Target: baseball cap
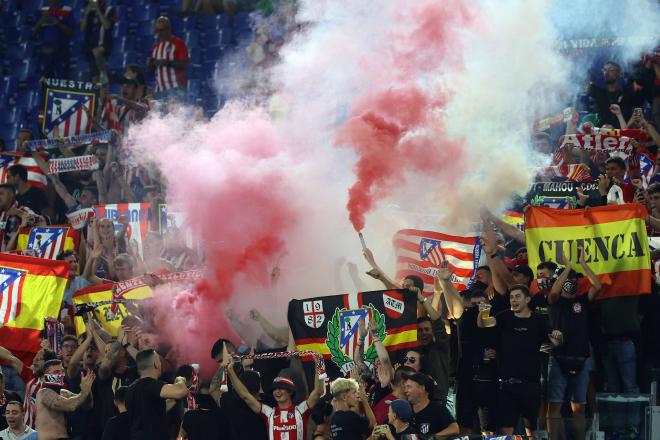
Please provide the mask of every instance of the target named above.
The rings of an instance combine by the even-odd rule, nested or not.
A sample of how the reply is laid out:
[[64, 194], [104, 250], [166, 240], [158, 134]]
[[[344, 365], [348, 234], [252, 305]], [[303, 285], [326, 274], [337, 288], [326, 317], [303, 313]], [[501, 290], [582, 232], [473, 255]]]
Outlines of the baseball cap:
[[534, 273], [531, 268], [527, 265], [519, 264], [512, 269], [512, 272], [516, 272], [521, 274], [532, 280], [535, 278]]
[[273, 381], [272, 386], [272, 390], [279, 389], [284, 389], [295, 393], [296, 390], [294, 381], [291, 378], [283, 376], [277, 376]]
[[405, 422], [411, 422], [413, 414], [413, 410], [409, 402], [405, 400], [401, 399], [397, 399], [390, 402], [390, 406], [395, 415], [400, 419]]

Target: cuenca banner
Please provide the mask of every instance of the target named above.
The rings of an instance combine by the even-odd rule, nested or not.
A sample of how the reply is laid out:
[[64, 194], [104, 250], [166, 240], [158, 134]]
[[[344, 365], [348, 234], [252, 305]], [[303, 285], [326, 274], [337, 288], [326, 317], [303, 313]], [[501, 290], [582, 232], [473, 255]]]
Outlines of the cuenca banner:
[[637, 204], [622, 204], [571, 210], [557, 209], [542, 207], [529, 207], [525, 213], [525, 231], [529, 263], [530, 267], [535, 268], [540, 262], [551, 261], [562, 265], [561, 253], [570, 259], [573, 268], [578, 272], [582, 270], [578, 262], [578, 247], [584, 248], [586, 262], [598, 277], [603, 285], [603, 289], [598, 296], [598, 300], [618, 296], [631, 296], [650, 293], [651, 285], [651, 267], [645, 220], [648, 214], [644, 206]]
[[[379, 337], [389, 352], [415, 346], [417, 342], [416, 320], [417, 298], [413, 293], [407, 290], [388, 290], [310, 298], [289, 301], [288, 320], [298, 350], [312, 350], [335, 362], [343, 374], [347, 374], [354, 367], [353, 356], [356, 348], [359, 319], [364, 318], [367, 329], [371, 320], [377, 323]], [[372, 344], [371, 335], [367, 335], [364, 345], [364, 362], [372, 366], [377, 358], [376, 347]]]

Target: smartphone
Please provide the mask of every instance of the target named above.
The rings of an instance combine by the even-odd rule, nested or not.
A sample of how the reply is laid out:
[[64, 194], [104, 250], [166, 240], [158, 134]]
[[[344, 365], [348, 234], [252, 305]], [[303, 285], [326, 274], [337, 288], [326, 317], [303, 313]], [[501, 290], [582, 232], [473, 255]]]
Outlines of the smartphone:
[[635, 107], [633, 111], [633, 116], [641, 116], [642, 114], [642, 108], [638, 107]]

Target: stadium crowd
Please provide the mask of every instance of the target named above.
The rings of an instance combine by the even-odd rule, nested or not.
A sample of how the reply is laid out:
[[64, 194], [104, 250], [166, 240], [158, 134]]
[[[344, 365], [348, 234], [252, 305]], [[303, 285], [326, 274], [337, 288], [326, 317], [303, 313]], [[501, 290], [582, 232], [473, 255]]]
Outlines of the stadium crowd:
[[[272, 439], [410, 439], [467, 435], [549, 432], [550, 438], [582, 438], [596, 410], [596, 392], [636, 394], [649, 391], [654, 369], [660, 369], [660, 298], [655, 277], [651, 292], [599, 300], [601, 282], [591, 269], [582, 247], [572, 263], [568, 258], [528, 266], [525, 233], [484, 208], [481, 242], [484, 258], [469, 289], [458, 291], [452, 282], [452, 271], [445, 262], [437, 268], [434, 293], [425, 297], [423, 280], [413, 275], [396, 281], [381, 269], [370, 249], [363, 250], [370, 276], [381, 281], [386, 289], [402, 289], [417, 299], [417, 347], [399, 352], [388, 352], [373, 321], [359, 323], [354, 370], [346, 377], [332, 377], [326, 383], [311, 364], [296, 357], [286, 360], [255, 360], [246, 354], [297, 350], [291, 331], [271, 323], [255, 308], [249, 316], [264, 332], [257, 342], [241, 334], [241, 319], [228, 310], [227, 314], [241, 340], [230, 340], [222, 334], [208, 352], [219, 368], [209, 382], [198, 377], [199, 366], [179, 363], [176, 353], [158, 333], [157, 317], [148, 299], [124, 305], [128, 311], [115, 335], [106, 330], [91, 311], [74, 307], [73, 295], [83, 288], [165, 272], [178, 272], [201, 267], [204, 259], [178, 234], [162, 234], [154, 220], [140, 254], [127, 237], [128, 217], [119, 217], [117, 229], [109, 218], [86, 218], [80, 249], [63, 251], [56, 258], [70, 263], [70, 275], [57, 321], [63, 337], [55, 343], [45, 329], [41, 347], [29, 364], [0, 344], [0, 439], [66, 439]], [[48, 180], [45, 189], [35, 184], [26, 165], [11, 165], [0, 189], [1, 252], [16, 253], [20, 229], [69, 223], [72, 214], [99, 204], [140, 202], [149, 204], [155, 220], [165, 199], [166, 184], [154, 169], [128, 161], [120, 141], [129, 126], [140, 122], [159, 100], [189, 101], [190, 46], [173, 32], [172, 19], [160, 15], [152, 22], [156, 39], [145, 62], [127, 63], [118, 76], [107, 68], [114, 51], [113, 29], [120, 21], [116, 8], [104, 0], [77, 3], [83, 13], [78, 23], [66, 2], [50, 0], [29, 32], [39, 42], [39, 75], [66, 79], [69, 75], [70, 40], [77, 31], [85, 35], [81, 50], [90, 67], [88, 80], [99, 84], [102, 102], [93, 118], [93, 132], [112, 130], [117, 136], [112, 141], [77, 145], [64, 144], [45, 153], [28, 150], [29, 141], [43, 137], [31, 124], [18, 124], [14, 139], [4, 139], [6, 148], [31, 159]], [[660, 233], [660, 151], [660, 47], [625, 74], [621, 65], [611, 61], [603, 65], [602, 85], [590, 84], [585, 108], [571, 109], [560, 126], [565, 132], [550, 128], [535, 133], [529, 147], [554, 159], [555, 167], [580, 167], [598, 189], [591, 195], [579, 190], [574, 208], [635, 203], [646, 206], [648, 236]], [[628, 155], [589, 152], [578, 148], [558, 148], [565, 134], [604, 132], [620, 128], [637, 141]], [[233, 1], [184, 1], [178, 16], [220, 13], [233, 19], [239, 11], [256, 7]], [[271, 62], [282, 39], [259, 28], [255, 43], [245, 48], [255, 65]], [[99, 168], [51, 175], [49, 164], [52, 159], [93, 155]], [[378, 353], [377, 369], [360, 361], [368, 337]], [[570, 180], [560, 173], [537, 175], [538, 182]], [[638, 154], [652, 158], [651, 170], [643, 174]], [[625, 438], [637, 438], [636, 427], [630, 426]], [[84, 318], [83, 329], [74, 326], [75, 316]]]

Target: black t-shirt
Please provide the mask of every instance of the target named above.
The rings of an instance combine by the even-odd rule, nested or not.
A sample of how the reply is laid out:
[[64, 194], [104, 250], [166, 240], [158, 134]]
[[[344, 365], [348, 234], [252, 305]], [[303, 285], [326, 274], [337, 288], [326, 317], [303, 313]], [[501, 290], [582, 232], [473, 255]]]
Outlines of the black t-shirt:
[[437, 433], [447, 428], [450, 424], [456, 422], [443, 401], [430, 401], [426, 407], [420, 411], [415, 413], [414, 416], [415, 425], [421, 434], [428, 435]]
[[461, 349], [461, 356], [458, 362], [458, 368], [456, 372], [456, 378], [463, 381], [472, 380], [475, 375], [480, 372], [482, 376], [488, 371], [493, 370], [492, 372], [485, 375], [490, 377], [495, 375], [494, 368], [495, 360], [484, 362], [484, 350], [487, 348], [496, 348], [498, 343], [497, 338], [497, 331], [493, 328], [479, 328], [477, 325], [477, 316], [479, 313], [479, 308], [475, 306], [465, 310], [458, 322], [458, 334], [460, 339]]
[[5, 400], [5, 404], [0, 406], [0, 431], [6, 429], [8, 425], [5, 417], [6, 403], [12, 401], [17, 401], [22, 403], [22, 400], [18, 393], [13, 391], [5, 390], [4, 393]]
[[32, 186], [23, 194], [17, 194], [16, 199], [19, 205], [20, 206], [24, 206], [29, 208], [37, 214], [41, 215], [43, 209], [48, 206], [48, 203], [46, 193], [42, 189]]
[[232, 388], [230, 391], [223, 394], [220, 400], [220, 405], [223, 411], [224, 421], [224, 438], [235, 440], [249, 439], [262, 440], [266, 440], [268, 436], [267, 428], [263, 418], [251, 410], [243, 400], [238, 397]]
[[167, 438], [166, 409], [165, 399], [160, 397], [161, 390], [167, 383], [151, 378], [141, 378], [131, 384], [126, 391], [125, 401], [129, 417], [130, 434], [129, 438], [132, 440], [159, 440]]
[[461, 349], [461, 356], [458, 362], [458, 367], [456, 375], [459, 380], [471, 380], [476, 372], [482, 369], [483, 355], [486, 348], [497, 348], [497, 331], [493, 328], [479, 328], [477, 325], [477, 318], [479, 311], [476, 305], [465, 310], [458, 322], [458, 334], [460, 339]]
[[584, 294], [571, 299], [565, 298], [560, 296], [557, 302], [550, 306], [550, 318], [553, 329], [560, 330], [563, 335], [563, 344], [553, 350], [553, 354], [558, 355], [581, 357], [587, 357], [590, 355], [589, 342], [589, 331], [588, 312], [589, 304], [588, 295]]
[[395, 440], [415, 440], [419, 439], [419, 434], [420, 434], [419, 430], [415, 428], [412, 424], [409, 424], [408, 427], [399, 433], [397, 433], [393, 425], [388, 425], [391, 433]]
[[103, 433], [102, 440], [123, 440], [128, 438], [130, 428], [128, 415], [127, 411], [116, 416], [109, 419], [105, 425]]
[[[187, 434], [189, 440], [219, 440], [223, 438], [222, 431], [221, 414], [219, 410], [196, 409], [185, 413], [182, 424], [183, 428]], [[245, 439], [252, 438], [245, 435]]]
[[529, 318], [520, 318], [515, 316], [513, 312], [509, 310], [497, 316], [497, 324], [500, 334], [500, 344], [497, 351], [498, 369], [499, 377], [503, 379], [513, 378], [538, 383], [540, 379], [541, 354], [539, 350], [542, 344], [548, 341], [548, 334], [552, 331], [547, 318], [533, 312]]
[[363, 435], [366, 435], [370, 433], [369, 422], [367, 418], [349, 410], [350, 411], [337, 411], [332, 415], [331, 424], [332, 440], [350, 440], [361, 439]]
[[532, 298], [529, 304], [529, 308], [534, 312], [541, 315], [549, 315], [549, 305], [547, 301], [547, 297], [540, 293], [536, 293]]

